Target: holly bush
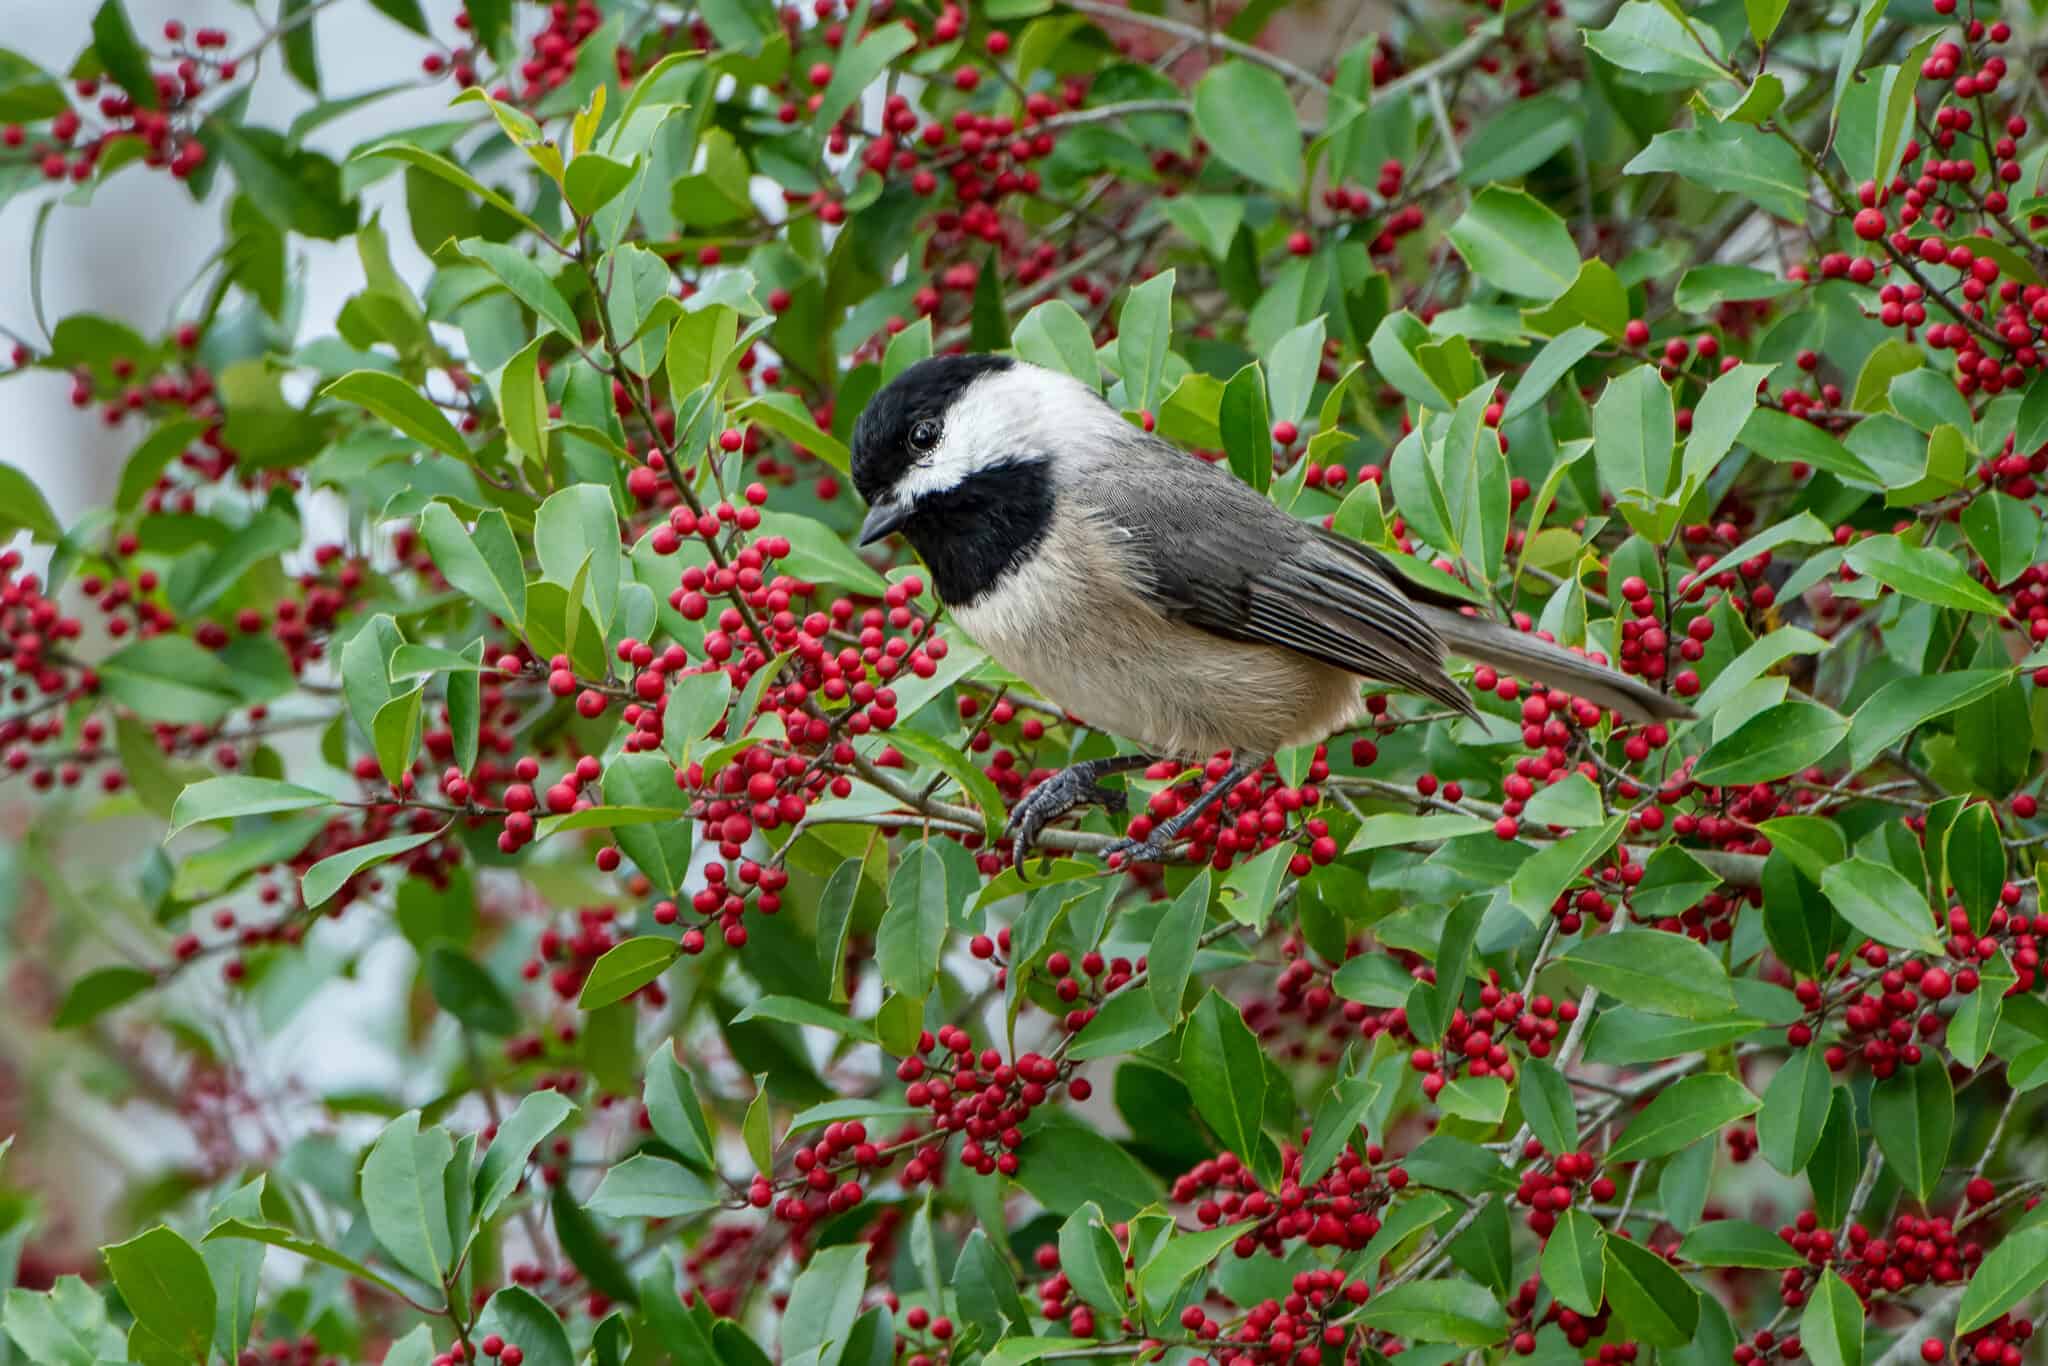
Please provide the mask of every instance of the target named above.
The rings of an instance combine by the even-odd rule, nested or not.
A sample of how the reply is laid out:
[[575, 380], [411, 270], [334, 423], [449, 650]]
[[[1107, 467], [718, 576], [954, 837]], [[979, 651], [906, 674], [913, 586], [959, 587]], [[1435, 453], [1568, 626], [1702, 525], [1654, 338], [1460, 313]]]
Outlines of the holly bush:
[[[367, 0], [390, 24], [377, 51], [322, 49], [324, 0], [253, 4], [231, 29], [143, 31], [106, 0], [64, 74], [0, 51], [0, 200], [34, 221], [30, 271], [111, 176], [169, 176], [220, 213], [220, 239], [166, 331], [80, 312], [13, 319], [11, 373], [51, 371], [132, 447], [107, 501], [65, 524], [17, 462], [0, 466], [0, 766], [7, 797], [0, 1171], [0, 1361], [913, 1365], [1052, 1361], [1865, 1363], [2037, 1361], [2048, 1272], [2040, 881], [2048, 636], [2045, 138], [2038, 8], [2004, 18], [1949, 0], [1433, 4], [1386, 12], [1099, 0], [704, 0], [483, 0], [431, 24], [415, 0]], [[1689, 699], [1698, 720], [1636, 727], [1564, 694], [1463, 665], [1480, 718], [1380, 692], [1361, 730], [1285, 754], [1227, 796], [1165, 865], [1111, 866], [1125, 819], [1092, 812], [1013, 868], [1005, 811], [1054, 769], [1121, 743], [1038, 697], [951, 625], [902, 549], [854, 550], [849, 428], [881, 384], [922, 356], [997, 349], [1076, 375], [1128, 415], [1414, 576]], [[1222, 757], [1130, 776], [1140, 833], [1222, 777]], [[328, 320], [303, 309], [306, 243], [344, 244], [361, 284]], [[421, 86], [449, 96], [442, 117], [350, 145], [333, 134]], [[304, 90], [288, 127], [250, 121], [251, 80], [271, 68]]]

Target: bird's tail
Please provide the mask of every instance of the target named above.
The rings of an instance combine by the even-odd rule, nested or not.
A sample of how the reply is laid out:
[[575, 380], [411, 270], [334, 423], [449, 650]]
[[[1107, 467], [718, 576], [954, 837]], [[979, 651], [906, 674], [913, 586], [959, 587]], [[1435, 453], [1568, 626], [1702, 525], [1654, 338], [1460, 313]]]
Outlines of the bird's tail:
[[1687, 720], [1696, 716], [1690, 707], [1644, 683], [1528, 633], [1488, 618], [1466, 615], [1448, 608], [1418, 603], [1417, 609], [1451, 652], [1472, 661], [1582, 697], [1637, 722]]

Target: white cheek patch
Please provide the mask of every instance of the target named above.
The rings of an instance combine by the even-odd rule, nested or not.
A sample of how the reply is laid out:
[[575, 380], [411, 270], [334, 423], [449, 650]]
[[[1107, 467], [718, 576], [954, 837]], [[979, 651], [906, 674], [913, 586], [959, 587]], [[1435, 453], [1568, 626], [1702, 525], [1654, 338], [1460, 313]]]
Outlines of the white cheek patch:
[[908, 500], [953, 490], [977, 472], [1018, 458], [1046, 457], [1063, 450], [1094, 445], [1114, 437], [1123, 421], [1085, 386], [1063, 374], [1023, 364], [982, 377], [957, 400], [946, 415], [939, 448], [912, 465], [897, 483], [895, 496]]

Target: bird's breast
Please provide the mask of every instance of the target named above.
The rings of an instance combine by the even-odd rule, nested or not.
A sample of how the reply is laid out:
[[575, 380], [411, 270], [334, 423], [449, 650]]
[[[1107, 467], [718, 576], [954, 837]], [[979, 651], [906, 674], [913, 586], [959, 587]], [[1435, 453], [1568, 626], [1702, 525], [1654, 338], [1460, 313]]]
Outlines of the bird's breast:
[[1224, 749], [1266, 753], [1325, 734], [1346, 721], [1358, 702], [1357, 679], [1290, 652], [1232, 642], [1160, 615], [1135, 589], [1121, 550], [1106, 538], [1088, 534], [1084, 523], [1058, 517], [1036, 553], [1015, 566], [995, 585], [968, 603], [948, 607], [957, 624], [995, 659], [1055, 704], [1092, 726], [1166, 756], [1199, 759]]

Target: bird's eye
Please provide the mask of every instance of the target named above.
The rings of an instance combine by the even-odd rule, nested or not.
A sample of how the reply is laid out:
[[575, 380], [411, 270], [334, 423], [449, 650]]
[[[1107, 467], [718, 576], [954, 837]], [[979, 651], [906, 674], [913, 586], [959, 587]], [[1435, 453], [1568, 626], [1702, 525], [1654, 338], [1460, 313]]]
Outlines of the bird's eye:
[[912, 448], [921, 453], [928, 453], [936, 447], [940, 437], [940, 425], [936, 420], [924, 419], [915, 423], [910, 431], [909, 440]]

